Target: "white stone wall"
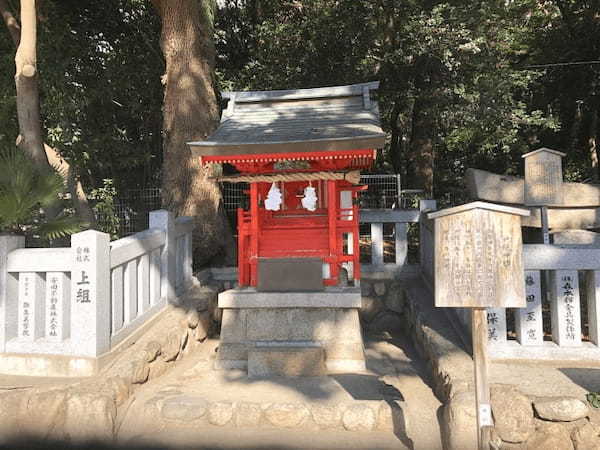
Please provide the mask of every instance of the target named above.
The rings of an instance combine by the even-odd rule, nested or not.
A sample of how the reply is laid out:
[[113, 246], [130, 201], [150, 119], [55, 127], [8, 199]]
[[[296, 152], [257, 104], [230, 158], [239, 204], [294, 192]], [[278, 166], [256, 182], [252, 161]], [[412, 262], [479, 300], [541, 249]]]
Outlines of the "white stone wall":
[[23, 237], [5, 235], [0, 237], [0, 354], [22, 354], [61, 355], [88, 358], [95, 358], [106, 353], [128, 337], [169, 303], [177, 303], [178, 297], [192, 285], [192, 219], [185, 217], [174, 219], [173, 214], [163, 210], [150, 212], [150, 229], [111, 243], [107, 234], [92, 230], [73, 234], [70, 248], [24, 248]]

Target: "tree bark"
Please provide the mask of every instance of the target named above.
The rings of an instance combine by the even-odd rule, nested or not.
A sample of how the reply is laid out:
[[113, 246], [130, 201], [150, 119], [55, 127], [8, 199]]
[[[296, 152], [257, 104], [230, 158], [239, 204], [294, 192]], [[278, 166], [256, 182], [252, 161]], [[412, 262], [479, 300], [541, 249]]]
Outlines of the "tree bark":
[[186, 142], [205, 139], [217, 126], [219, 114], [213, 83], [215, 52], [212, 36], [212, 25], [207, 16], [206, 1], [188, 0], [152, 0], [162, 22], [161, 45], [166, 65], [166, 71], [163, 77], [165, 87], [163, 105], [163, 149], [162, 198], [163, 206], [179, 215], [195, 217], [194, 248], [194, 261], [197, 266], [205, 265], [214, 259], [224, 255], [228, 264], [235, 261], [234, 245], [230, 228], [224, 214], [221, 192], [217, 184], [209, 178], [211, 174], [209, 169], [200, 165], [198, 159], [192, 157]]
[[407, 177], [411, 188], [423, 189], [426, 195], [433, 196], [434, 147], [433, 142], [436, 126], [436, 103], [437, 97], [435, 93], [439, 76], [436, 66], [428, 56], [420, 56], [416, 63], [416, 73], [415, 82], [416, 98], [413, 106], [411, 135], [409, 149], [407, 157]]
[[598, 144], [598, 110], [600, 106], [600, 101], [593, 99], [596, 101], [592, 101], [592, 105], [591, 116], [589, 120], [589, 125], [587, 141], [587, 145], [590, 158], [592, 173], [592, 182], [597, 183], [600, 179], [599, 151]]
[[[53, 148], [43, 143], [41, 130], [39, 96], [36, 70], [36, 42], [37, 38], [36, 23], [36, 8], [35, 1], [22, 2], [21, 17], [27, 19], [27, 26], [22, 29], [5, 0], [0, 0], [0, 11], [12, 38], [17, 51], [15, 58], [16, 68], [15, 82], [17, 89], [17, 103], [20, 134], [17, 140], [17, 145], [30, 156], [42, 168], [54, 167], [63, 178], [71, 195], [78, 217], [90, 226], [94, 226], [96, 222], [94, 214], [88, 202], [86, 195], [75, 171], [65, 159]], [[33, 62], [34, 79], [23, 78], [23, 66], [31, 63]], [[27, 42], [25, 47], [20, 46], [22, 32]], [[43, 154], [39, 154], [39, 143], [42, 144]], [[55, 215], [59, 211], [49, 211], [50, 215]], [[31, 136], [28, 140], [25, 136]]]
[[15, 58], [16, 71], [15, 76], [17, 112], [19, 127], [19, 135], [17, 139], [17, 146], [25, 152], [34, 162], [37, 166], [43, 169], [51, 169], [44, 149], [42, 137], [40, 117], [40, 110], [37, 74], [36, 45], [37, 32], [36, 27], [36, 11], [35, 0], [21, 0], [21, 35]]
[[78, 218], [91, 228], [94, 228], [96, 224], [96, 219], [93, 211], [90, 205], [77, 173], [69, 163], [53, 148], [46, 144], [43, 145], [50, 165], [62, 176], [69, 192]]

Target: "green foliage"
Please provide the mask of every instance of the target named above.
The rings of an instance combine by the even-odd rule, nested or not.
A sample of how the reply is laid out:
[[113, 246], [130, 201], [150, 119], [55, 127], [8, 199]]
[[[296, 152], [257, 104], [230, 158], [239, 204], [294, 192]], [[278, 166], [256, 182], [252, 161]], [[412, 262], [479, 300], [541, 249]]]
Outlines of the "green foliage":
[[591, 392], [586, 395], [586, 397], [591, 406], [595, 408], [600, 408], [600, 392]]
[[[37, 62], [39, 74], [41, 112], [46, 142], [54, 147], [77, 169], [86, 190], [101, 186], [105, 178], [112, 178], [118, 187], [127, 188], [158, 185], [161, 163], [162, 89], [160, 78], [164, 70], [164, 63], [159, 45], [160, 21], [150, 2], [137, 0], [105, 0], [101, 2], [82, 2], [78, 0], [46, 0], [41, 6], [38, 34]], [[13, 144], [18, 132], [15, 98], [14, 71], [14, 46], [3, 24], [0, 31], [0, 139]]]
[[[380, 80], [379, 103], [383, 126], [390, 138], [375, 170], [401, 173], [404, 187], [412, 188], [411, 144], [417, 135], [430, 137], [434, 154], [434, 184], [436, 197], [460, 200], [465, 190], [461, 178], [466, 168], [475, 167], [510, 174], [522, 174], [521, 154], [544, 145], [567, 152], [565, 178], [576, 181], [599, 178], [593, 166], [594, 144], [599, 142], [600, 64], [550, 66], [546, 63], [600, 60], [600, 20], [600, 2], [569, 0], [524, 0], [473, 2], [462, 0], [223, 0], [216, 9], [214, 0], [202, 0], [210, 28], [213, 20], [217, 55], [217, 84], [222, 90], [301, 88]], [[104, 179], [112, 179], [119, 190], [158, 185], [162, 158], [162, 107], [163, 89], [159, 80], [165, 69], [159, 43], [161, 23], [150, 2], [139, 0], [109, 0], [93, 2], [47, 0], [43, 4], [38, 29], [38, 61], [43, 123], [49, 141], [81, 174], [86, 189], [102, 188]], [[14, 85], [14, 49], [6, 29], [0, 47], [0, 142], [13, 143], [17, 133]], [[417, 114], [429, 118], [426, 131], [415, 129]]]
[[4, 232], [22, 234], [49, 240], [54, 240], [65, 237], [80, 230], [82, 224], [74, 218], [63, 213], [52, 219], [47, 219], [44, 211], [53, 208], [59, 208], [64, 191], [63, 181], [60, 175], [54, 172], [45, 172], [39, 169], [20, 151], [12, 149], [0, 153], [0, 231]]
[[549, 111], [530, 101], [543, 73], [516, 66], [528, 45], [523, 39], [534, 31], [526, 15], [531, 2], [480, 2], [416, 0], [405, 2], [391, 0], [367, 2], [348, 0], [270, 1], [228, 0], [217, 17], [218, 78], [225, 89], [270, 89], [318, 86], [380, 80], [379, 102], [383, 126], [391, 137], [376, 170], [400, 172], [405, 180], [410, 180], [409, 163], [409, 147], [415, 131], [413, 121], [417, 100], [431, 119], [428, 133], [434, 144], [436, 195], [440, 197], [450, 191], [464, 193], [461, 177], [467, 167], [476, 167], [511, 173], [520, 172], [521, 155], [542, 143], [536, 137], [540, 131], [557, 131], [560, 121]]
[[92, 190], [88, 196], [89, 200], [91, 200], [95, 203], [93, 207], [98, 223], [98, 228], [102, 231], [111, 235], [112, 240], [118, 238], [119, 230], [119, 218], [116, 212], [115, 204], [114, 200], [117, 195], [117, 192], [114, 186], [113, 180], [109, 179], [103, 179], [103, 186]]

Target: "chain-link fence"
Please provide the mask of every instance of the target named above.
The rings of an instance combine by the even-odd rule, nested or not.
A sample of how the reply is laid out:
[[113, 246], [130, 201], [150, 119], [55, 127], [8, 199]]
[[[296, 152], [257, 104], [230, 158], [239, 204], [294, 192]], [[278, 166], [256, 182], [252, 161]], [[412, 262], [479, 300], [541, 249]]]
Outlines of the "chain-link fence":
[[[418, 201], [423, 191], [402, 189], [400, 176], [396, 174], [361, 175], [361, 184], [368, 186], [367, 190], [360, 192], [359, 198], [361, 208], [380, 209], [408, 209], [418, 207]], [[115, 199], [115, 209], [119, 222], [119, 236], [126, 236], [148, 228], [148, 212], [161, 208], [161, 188], [146, 188], [144, 189], [133, 189], [121, 192]], [[237, 230], [237, 208], [248, 204], [248, 195], [249, 187], [247, 183], [221, 183], [224, 208], [233, 230]]]
[[[118, 219], [118, 233], [119, 237], [127, 236], [143, 230], [147, 229], [149, 225], [149, 219], [148, 212], [161, 208], [161, 192], [160, 188], [146, 188], [144, 189], [132, 189], [120, 192], [118, 196], [114, 199], [114, 207], [115, 213]], [[97, 222], [101, 223], [103, 218], [99, 217]]]

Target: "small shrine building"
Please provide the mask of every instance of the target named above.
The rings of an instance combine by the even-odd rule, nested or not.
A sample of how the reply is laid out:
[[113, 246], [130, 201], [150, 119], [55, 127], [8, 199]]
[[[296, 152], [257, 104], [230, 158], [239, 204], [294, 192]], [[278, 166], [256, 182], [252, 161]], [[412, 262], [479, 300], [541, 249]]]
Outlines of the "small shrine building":
[[214, 163], [231, 164], [240, 174], [220, 177], [220, 181], [249, 183], [250, 207], [238, 209], [238, 262], [240, 286], [262, 286], [268, 277], [260, 268], [264, 260], [272, 258], [319, 258], [322, 262], [322, 282], [324, 286], [339, 285], [340, 278], [360, 281], [357, 196], [362, 187], [358, 185], [361, 169], [369, 169], [376, 157], [376, 150], [383, 147], [385, 136], [380, 127], [377, 104], [371, 97], [371, 92], [378, 88], [378, 82], [325, 88], [259, 92], [227, 92], [222, 95], [229, 101], [219, 127], [207, 140], [189, 143], [195, 156], [199, 157], [202, 164]]
[[[193, 154], [203, 164], [227, 164], [234, 168], [218, 178], [219, 181], [249, 183], [249, 204], [238, 207], [238, 288], [219, 294], [219, 307], [224, 308], [218, 364], [223, 368], [248, 368], [249, 374], [279, 373], [285, 365], [284, 350], [278, 350], [279, 368], [257, 369], [252, 360], [264, 360], [265, 347], [273, 349], [278, 345], [294, 349], [294, 358], [298, 357], [298, 348], [305, 348], [307, 360], [327, 362], [327, 368], [347, 366], [339, 362], [348, 359], [365, 366], [357, 312], [360, 305], [359, 221], [358, 194], [364, 187], [360, 185], [360, 170], [370, 168], [385, 140], [385, 133], [381, 130], [377, 103], [371, 93], [378, 88], [378, 81], [353, 85], [308, 89], [255, 92], [227, 92], [222, 95], [228, 102], [217, 130], [204, 141], [189, 143]], [[334, 354], [332, 334], [318, 335], [324, 321], [345, 332], [348, 343], [355, 350], [350, 358]], [[270, 333], [268, 322], [275, 323], [276, 327]], [[314, 373], [313, 369], [301, 370], [301, 374]], [[314, 308], [323, 308], [319, 314], [314, 314]]]

